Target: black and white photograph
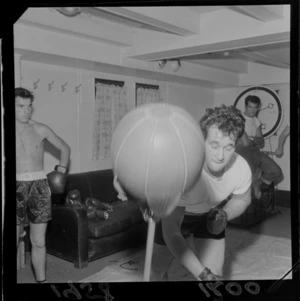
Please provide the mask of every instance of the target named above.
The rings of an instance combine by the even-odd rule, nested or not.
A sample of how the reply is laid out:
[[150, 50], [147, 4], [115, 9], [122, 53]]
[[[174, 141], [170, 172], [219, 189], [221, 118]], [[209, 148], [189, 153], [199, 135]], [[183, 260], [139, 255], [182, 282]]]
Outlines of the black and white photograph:
[[[259, 281], [293, 280], [300, 261], [295, 261], [295, 244], [299, 244], [299, 197], [293, 196], [292, 171], [299, 159], [299, 155], [291, 162], [292, 153], [297, 155], [296, 136], [293, 144], [290, 128], [298, 126], [291, 117], [299, 101], [292, 92], [293, 74], [292, 30], [292, 3], [245, 5], [198, 5], [192, 2], [185, 5], [160, 5], [113, 5], [74, 7], [28, 7], [13, 25], [13, 67], [14, 89], [16, 193], [16, 284], [46, 284], [57, 297], [66, 296], [57, 284], [104, 284], [126, 282], [197, 282], [203, 297], [213, 293], [205, 286], [207, 282], [228, 283], [226, 290], [235, 296], [243, 290], [249, 295], [259, 294]], [[294, 221], [292, 211], [298, 212]], [[291, 238], [296, 233], [296, 242]]]

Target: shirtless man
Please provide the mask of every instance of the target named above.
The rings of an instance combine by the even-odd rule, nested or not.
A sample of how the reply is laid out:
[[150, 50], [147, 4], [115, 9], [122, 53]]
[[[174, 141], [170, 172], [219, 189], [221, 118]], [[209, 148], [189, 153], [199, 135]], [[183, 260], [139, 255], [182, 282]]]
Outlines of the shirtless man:
[[47, 126], [43, 124], [31, 120], [32, 110], [33, 94], [24, 88], [15, 88], [15, 108], [16, 130], [16, 173], [17, 223], [17, 250], [18, 248], [19, 236], [24, 224], [29, 222], [30, 230], [30, 238], [32, 246], [31, 257], [37, 283], [41, 283], [46, 282], [46, 255], [45, 238], [47, 223], [51, 218], [51, 193], [46, 174], [44, 170], [44, 141], [47, 140], [57, 148], [61, 153], [59, 165], [56, 171], [64, 173], [66, 171], [70, 156], [70, 147]]

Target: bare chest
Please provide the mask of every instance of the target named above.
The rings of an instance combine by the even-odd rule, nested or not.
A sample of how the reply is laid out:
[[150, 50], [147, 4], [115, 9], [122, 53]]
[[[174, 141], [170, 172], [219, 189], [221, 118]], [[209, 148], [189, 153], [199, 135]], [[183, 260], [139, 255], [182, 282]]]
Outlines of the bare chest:
[[17, 155], [23, 155], [21, 154], [28, 155], [36, 155], [40, 152], [43, 151], [43, 137], [42, 137], [37, 133], [33, 127], [24, 130], [16, 133], [16, 145]]

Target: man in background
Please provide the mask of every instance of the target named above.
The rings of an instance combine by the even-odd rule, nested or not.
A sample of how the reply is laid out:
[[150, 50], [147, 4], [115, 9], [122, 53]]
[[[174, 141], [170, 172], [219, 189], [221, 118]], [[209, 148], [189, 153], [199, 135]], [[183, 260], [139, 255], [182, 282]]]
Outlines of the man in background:
[[279, 184], [283, 179], [283, 174], [281, 169], [277, 163], [261, 150], [265, 146], [263, 135], [261, 129], [261, 123], [257, 116], [261, 105], [261, 101], [259, 97], [255, 95], [248, 95], [245, 99], [245, 110], [243, 114], [245, 121], [245, 131], [238, 144], [235, 151], [246, 159], [251, 168], [253, 177], [253, 184], [255, 196], [259, 199], [261, 195], [261, 185], [263, 184], [269, 186]]

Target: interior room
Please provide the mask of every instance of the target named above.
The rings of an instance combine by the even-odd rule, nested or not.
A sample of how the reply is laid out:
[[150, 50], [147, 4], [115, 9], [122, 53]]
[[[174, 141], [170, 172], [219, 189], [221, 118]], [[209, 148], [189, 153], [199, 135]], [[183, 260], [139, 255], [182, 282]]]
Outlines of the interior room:
[[[251, 204], [243, 215], [229, 222], [226, 231], [226, 250], [223, 276], [229, 280], [281, 279], [292, 266], [290, 199], [290, 136], [286, 138], [281, 157], [275, 155], [280, 136], [290, 121], [290, 71], [291, 9], [290, 5], [233, 6], [87, 7], [50, 7], [28, 8], [14, 25], [14, 47], [15, 87], [24, 87], [34, 94], [32, 119], [48, 126], [70, 146], [71, 152], [66, 189], [63, 193], [52, 195], [52, 219], [48, 224], [46, 236], [47, 262], [47, 282], [120, 282], [143, 281], [145, 262], [148, 224], [133, 200], [120, 200], [113, 184], [113, 166], [111, 148], [113, 133], [122, 118], [134, 110], [150, 103], [164, 103], [184, 109], [197, 123], [208, 108], [223, 105], [233, 105], [244, 112], [246, 95], [257, 95], [262, 100], [258, 117], [261, 121], [264, 144], [263, 150], [282, 170], [283, 180], [258, 198], [252, 195]], [[35, 283], [30, 251], [29, 228], [25, 227], [19, 246], [17, 283]], [[108, 215], [87, 218], [86, 198], [94, 198], [112, 206], [112, 211], [104, 210]], [[192, 281], [196, 279], [175, 259], [168, 272], [168, 279], [172, 281]], [[58, 163], [60, 154], [54, 147], [45, 143], [44, 168], [49, 174]], [[70, 191], [79, 191], [82, 205], [66, 204]], [[291, 279], [291, 272], [285, 279]]]

